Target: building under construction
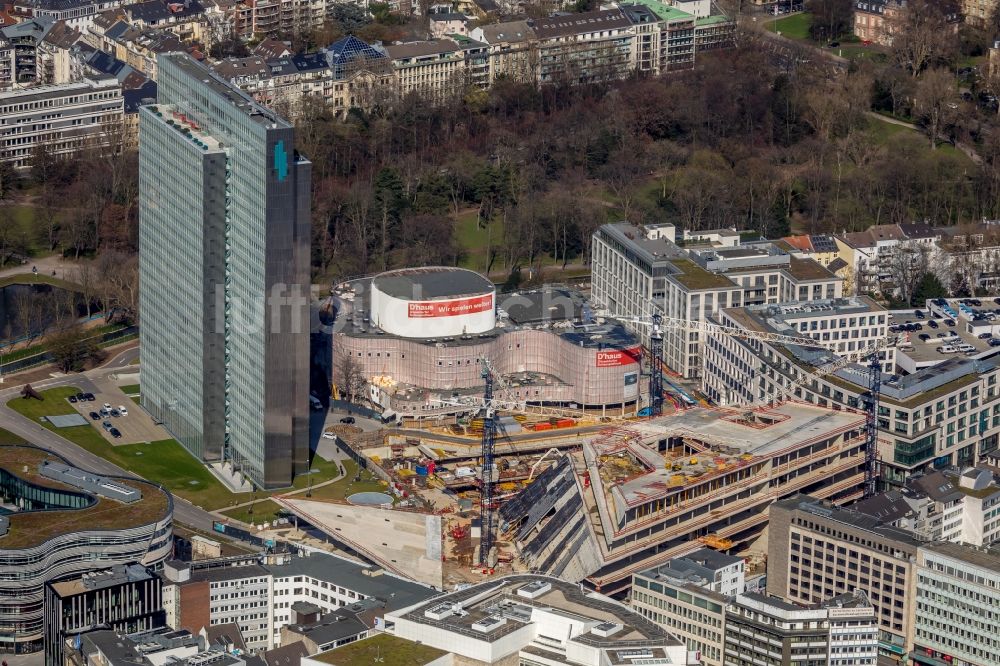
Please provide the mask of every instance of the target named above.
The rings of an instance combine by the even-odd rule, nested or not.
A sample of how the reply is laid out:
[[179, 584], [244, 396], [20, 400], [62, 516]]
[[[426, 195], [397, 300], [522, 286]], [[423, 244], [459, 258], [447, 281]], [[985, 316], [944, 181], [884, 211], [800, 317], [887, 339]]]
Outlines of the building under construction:
[[739, 551], [758, 538], [767, 524], [767, 508], [776, 500], [800, 491], [841, 504], [861, 497], [864, 480], [864, 413], [845, 410], [836, 411], [799, 403], [787, 403], [748, 414], [732, 410], [694, 409], [662, 418], [609, 429], [585, 440], [580, 453], [566, 454], [514, 499], [500, 508], [501, 539], [511, 543], [524, 567], [572, 580], [586, 580], [603, 592], [614, 594], [627, 589], [631, 574], [706, 544]]

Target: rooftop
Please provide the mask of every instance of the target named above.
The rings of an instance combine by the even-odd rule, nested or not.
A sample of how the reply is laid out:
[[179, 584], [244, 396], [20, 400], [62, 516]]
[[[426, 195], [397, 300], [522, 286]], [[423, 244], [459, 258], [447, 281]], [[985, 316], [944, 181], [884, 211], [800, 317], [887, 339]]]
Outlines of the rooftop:
[[[696, 408], [650, 421], [630, 424], [617, 435], [600, 434], [585, 441], [584, 452], [589, 464], [597, 466], [600, 471], [602, 484], [613, 500], [607, 505], [622, 508], [645, 503], [692, 485], [709, 481], [718, 475], [806, 444], [860, 428], [864, 421], [864, 415], [847, 411], [837, 411], [800, 403], [784, 403], [765, 410], [757, 410], [754, 423], [749, 423], [733, 410]], [[701, 454], [668, 457], [644, 443], [657, 441], [670, 436], [682, 436], [708, 444]]]
[[116, 566], [108, 570], [86, 573], [78, 577], [60, 581], [49, 584], [54, 592], [62, 597], [77, 595], [88, 591], [121, 585], [126, 583], [147, 580], [155, 577], [143, 567], [133, 564]]
[[[987, 547], [977, 547], [958, 543], [941, 541], [922, 545], [924, 550], [978, 566], [987, 569], [992, 575], [1000, 571], [1000, 549]], [[935, 574], [939, 576], [945, 575], [943, 571]]]
[[422, 267], [400, 269], [382, 273], [372, 278], [372, 286], [392, 297], [407, 300], [431, 300], [483, 294], [495, 291], [495, 285], [483, 275], [471, 270], [452, 267]]
[[385, 601], [387, 611], [407, 606], [429, 598], [436, 594], [435, 590], [355, 562], [331, 555], [314, 554], [310, 556], [292, 558], [285, 564], [266, 565], [265, 568], [277, 578], [305, 575], [341, 586], [363, 595]]
[[291, 124], [267, 108], [260, 105], [249, 96], [219, 76], [210, 69], [185, 53], [162, 53], [157, 57], [162, 61], [169, 62], [178, 68], [192, 83], [199, 82], [207, 89], [233, 106], [243, 111], [257, 124], [268, 127], [276, 126], [280, 128], [290, 128]]
[[772, 506], [791, 511], [800, 511], [804, 513], [828, 519], [841, 524], [850, 529], [856, 529], [881, 538], [884, 542], [907, 548], [912, 553], [917, 547], [927, 545], [912, 532], [888, 525], [876, 518], [850, 508], [838, 507], [826, 501], [816, 499], [807, 495], [797, 494], [777, 501]]
[[549, 17], [535, 20], [533, 27], [538, 39], [549, 39], [593, 32], [600, 32], [610, 29], [630, 27], [631, 22], [618, 8], [613, 9], [600, 10]]
[[169, 493], [158, 486], [135, 478], [119, 477], [104, 477], [141, 491], [141, 499], [127, 504], [83, 492], [78, 488], [67, 485], [41, 475], [39, 471], [41, 464], [46, 461], [65, 464], [65, 460], [50, 451], [26, 445], [2, 445], [0, 449], [0, 470], [37, 485], [91, 498], [91, 505], [78, 509], [51, 509], [43, 511], [25, 511], [9, 514], [9, 532], [0, 538], [0, 551], [34, 547], [60, 535], [86, 530], [112, 531], [147, 525], [164, 518], [172, 509], [172, 499]]
[[422, 666], [447, 654], [446, 652], [420, 643], [399, 638], [390, 634], [382, 633], [341, 647], [311, 656], [310, 659], [334, 666], [369, 666], [374, 663], [381, 663], [387, 666]]
[[694, 290], [716, 288], [735, 287], [733, 281], [726, 277], [712, 272], [700, 266], [689, 259], [671, 259], [669, 263], [677, 272], [672, 275], [673, 279], [689, 289]]
[[[677, 646], [681, 642], [660, 627], [627, 607], [599, 594], [585, 590], [581, 586], [552, 577], [526, 574], [490, 580], [461, 590], [443, 594], [404, 611], [399, 617], [415, 623], [437, 627], [472, 638], [493, 643], [527, 625], [542, 621], [551, 615], [584, 623], [582, 631], [569, 639], [597, 649], [620, 649], [632, 647]], [[603, 627], [608, 627], [611, 632], [598, 632]]]

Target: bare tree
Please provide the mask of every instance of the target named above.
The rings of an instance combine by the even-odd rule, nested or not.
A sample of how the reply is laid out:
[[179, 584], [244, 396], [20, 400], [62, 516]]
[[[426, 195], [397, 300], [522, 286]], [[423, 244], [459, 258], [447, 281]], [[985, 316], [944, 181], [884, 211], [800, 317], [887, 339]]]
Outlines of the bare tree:
[[938, 135], [951, 117], [949, 104], [954, 104], [955, 90], [954, 78], [949, 70], [941, 68], [931, 70], [925, 73], [918, 83], [916, 91], [915, 104], [921, 118], [926, 124], [931, 149], [936, 149]]
[[894, 248], [890, 256], [890, 269], [895, 289], [901, 299], [908, 303], [910, 302], [915, 288], [921, 277], [929, 271], [930, 250], [928, 245], [913, 241], [903, 241]]
[[948, 18], [954, 10], [948, 2], [936, 2], [932, 0], [909, 0], [894, 19], [886, 22], [891, 33], [892, 51], [895, 61], [913, 77], [917, 77], [924, 69], [936, 63], [944, 63], [953, 55], [957, 41]]
[[367, 382], [367, 380], [360, 364], [348, 355], [344, 355], [336, 366], [334, 381], [348, 397], [348, 401], [354, 403], [363, 391]]

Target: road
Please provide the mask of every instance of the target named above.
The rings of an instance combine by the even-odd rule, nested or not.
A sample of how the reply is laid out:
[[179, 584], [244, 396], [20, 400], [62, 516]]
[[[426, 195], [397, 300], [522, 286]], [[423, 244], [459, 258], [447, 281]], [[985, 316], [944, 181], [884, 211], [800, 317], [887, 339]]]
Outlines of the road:
[[[7, 401], [20, 395], [21, 384], [0, 388], [0, 426], [32, 443], [61, 455], [73, 465], [85, 470], [106, 475], [132, 476], [131, 473], [83, 448], [12, 410], [6, 406]], [[113, 374], [128, 366], [138, 353], [138, 349], [129, 349], [120, 353], [99, 368], [80, 374], [57, 377], [31, 383], [37, 390], [66, 386], [76, 386], [84, 391], [93, 390], [92, 378]], [[174, 520], [199, 530], [212, 531], [212, 522], [217, 518], [213, 514], [200, 508], [181, 498], [174, 496]]]

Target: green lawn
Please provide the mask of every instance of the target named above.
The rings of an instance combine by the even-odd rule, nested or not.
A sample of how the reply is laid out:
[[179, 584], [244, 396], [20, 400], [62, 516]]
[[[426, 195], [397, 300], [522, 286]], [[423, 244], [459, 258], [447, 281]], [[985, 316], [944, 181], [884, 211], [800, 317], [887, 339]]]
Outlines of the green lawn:
[[118, 388], [128, 396], [132, 397], [140, 395], [140, 384], [134, 384], [130, 385], [123, 385]]
[[776, 19], [772, 17], [768, 17], [764, 19], [767, 29], [790, 39], [799, 40], [809, 40], [809, 28], [812, 22], [812, 15], [808, 13], [801, 13]]
[[279, 513], [284, 509], [271, 499], [265, 499], [254, 503], [252, 506], [253, 512], [250, 513], [251, 506], [243, 507], [223, 512], [223, 514], [230, 517], [248, 524], [260, 524], [264, 522], [269, 522], [279, 517]]
[[[869, 128], [878, 142], [884, 144], [888, 144], [892, 137], [901, 133], [912, 132], [917, 133], [920, 131], [911, 129], [909, 127], [898, 125], [885, 121], [873, 118], [869, 118]], [[963, 161], [968, 163], [970, 167], [974, 165], [965, 153], [951, 144], [943, 142], [939, 142], [937, 146], [936, 153], [942, 156], [953, 156]], [[920, 138], [927, 144], [926, 134], [919, 133]]]
[[[94, 454], [100, 456], [141, 477], [160, 483], [172, 492], [206, 509], [218, 509], [251, 500], [253, 495], [249, 493], [234, 494], [224, 487], [205, 466], [188, 453], [179, 443], [171, 439], [142, 444], [111, 446], [92, 424], [58, 429], [47, 423], [42, 423], [46, 427]], [[77, 412], [65, 398], [78, 392], [77, 387], [62, 387], [39, 392], [46, 398], [42, 401], [15, 397], [6, 404], [13, 409], [38, 423], [41, 416], [71, 414]], [[311, 468], [317, 471], [312, 475], [313, 485], [338, 474], [338, 463], [328, 462], [317, 456]], [[295, 479], [293, 489], [306, 488], [310, 476], [304, 474]], [[287, 489], [274, 492], [287, 492]]]
[[[361, 479], [355, 483], [354, 478], [358, 471], [358, 465], [352, 460], [345, 460], [344, 465], [346, 474], [344, 478], [333, 483], [318, 488], [314, 488], [311, 495], [311, 499], [342, 500], [352, 494], [362, 492], [385, 492], [386, 484], [366, 470], [361, 470]], [[305, 494], [300, 494], [298, 498], [305, 499]], [[317, 481], [314, 477], [314, 486]]]
[[0, 279], [0, 287], [4, 287], [15, 284], [22, 284], [26, 285], [37, 284], [46, 284], [69, 290], [74, 290], [79, 289], [79, 285], [75, 283], [47, 275], [41, 274], [35, 275], [30, 272], [30, 266], [21, 274], [11, 275]]
[[405, 640], [390, 634], [378, 634], [373, 637], [357, 641], [316, 655], [310, 658], [332, 666], [358, 666], [364, 664], [382, 664], [386, 666], [421, 666], [444, 656], [446, 652], [421, 643]]
[[19, 436], [4, 429], [0, 428], [0, 444], [22, 444], [27, 442]]
[[455, 230], [455, 238], [462, 251], [461, 266], [482, 272], [486, 269], [488, 261], [487, 251], [489, 247], [496, 249], [501, 244], [503, 237], [503, 225], [501, 220], [497, 219], [490, 222], [485, 228], [481, 228], [478, 223], [476, 210], [472, 210], [462, 214], [457, 218]]

